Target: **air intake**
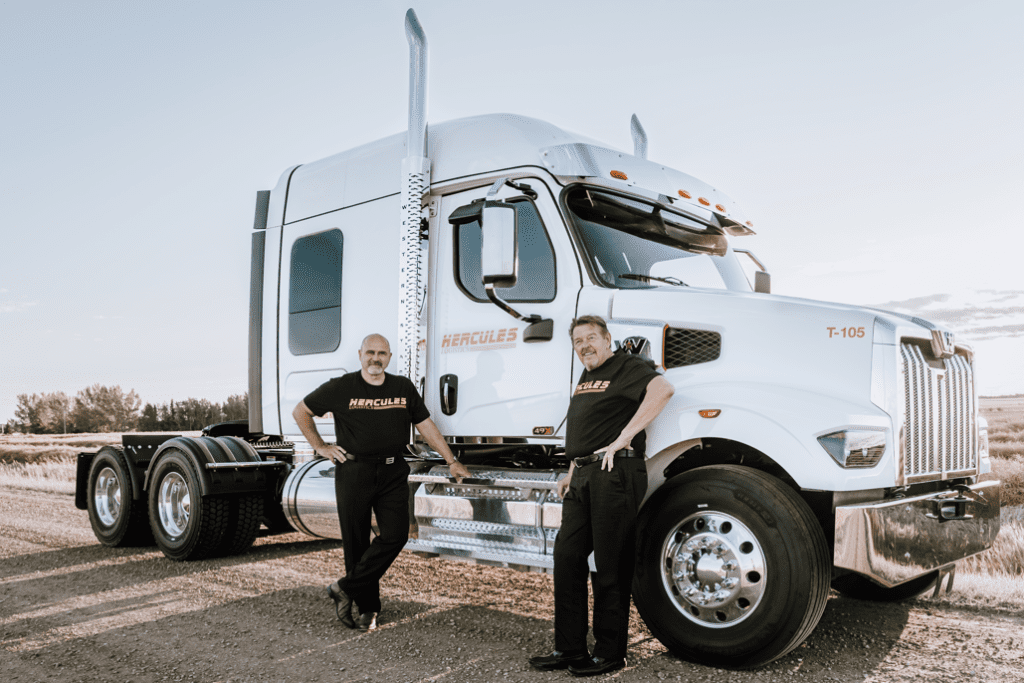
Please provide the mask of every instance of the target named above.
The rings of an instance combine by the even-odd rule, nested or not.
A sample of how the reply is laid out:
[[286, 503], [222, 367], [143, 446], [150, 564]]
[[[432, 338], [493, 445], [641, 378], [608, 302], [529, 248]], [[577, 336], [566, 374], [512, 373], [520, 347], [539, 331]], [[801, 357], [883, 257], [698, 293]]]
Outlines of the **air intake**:
[[721, 336], [718, 332], [703, 330], [668, 328], [665, 335], [664, 367], [667, 369], [692, 365], [714, 361], [719, 358], [721, 351]]

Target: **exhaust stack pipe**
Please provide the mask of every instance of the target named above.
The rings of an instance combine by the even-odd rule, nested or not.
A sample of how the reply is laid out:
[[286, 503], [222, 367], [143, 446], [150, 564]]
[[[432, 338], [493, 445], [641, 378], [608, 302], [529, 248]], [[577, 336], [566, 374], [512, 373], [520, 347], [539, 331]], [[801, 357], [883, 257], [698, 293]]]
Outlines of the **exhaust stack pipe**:
[[647, 152], [648, 140], [647, 135], [638, 118], [634, 112], [631, 118], [631, 130], [634, 146], [634, 156], [647, 160]]
[[408, 157], [426, 158], [426, 98], [427, 76], [427, 43], [425, 34], [413, 9], [408, 9], [406, 16], [405, 27], [410, 50], [409, 101], [409, 116], [407, 145]]
[[426, 154], [427, 131], [426, 114], [427, 46], [425, 34], [413, 9], [409, 9], [406, 15], [405, 27], [410, 49], [409, 124], [407, 139], [407, 155], [402, 163], [402, 185], [401, 198], [402, 226], [400, 237], [399, 310], [397, 372], [405, 375], [419, 387], [426, 352], [419, 349], [418, 342], [425, 332], [420, 320], [420, 302], [424, 280], [420, 230], [422, 201], [430, 186], [430, 161]]

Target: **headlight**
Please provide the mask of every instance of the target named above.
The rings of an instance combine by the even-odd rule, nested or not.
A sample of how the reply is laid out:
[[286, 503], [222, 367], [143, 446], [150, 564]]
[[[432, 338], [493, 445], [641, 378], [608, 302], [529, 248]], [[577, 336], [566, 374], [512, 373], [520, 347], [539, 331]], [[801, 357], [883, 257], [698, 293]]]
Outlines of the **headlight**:
[[862, 429], [852, 429], [839, 431], [818, 437], [819, 443], [842, 468], [869, 468], [875, 466], [884, 454], [886, 446], [885, 432], [881, 431]]
[[992, 471], [989, 448], [988, 429], [987, 419], [979, 416], [977, 420], [978, 440], [979, 474], [986, 474]]

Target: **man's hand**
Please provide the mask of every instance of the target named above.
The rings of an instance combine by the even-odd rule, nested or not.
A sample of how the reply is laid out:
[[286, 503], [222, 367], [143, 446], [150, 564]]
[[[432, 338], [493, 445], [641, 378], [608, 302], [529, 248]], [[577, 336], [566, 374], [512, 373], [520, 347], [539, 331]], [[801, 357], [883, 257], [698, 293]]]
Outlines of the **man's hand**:
[[458, 461], [453, 461], [450, 465], [450, 474], [457, 479], [461, 483], [462, 478], [471, 478], [472, 476], [467, 467]]
[[344, 463], [347, 459], [345, 450], [334, 444], [326, 444], [322, 447], [314, 449], [317, 454], [339, 464]]
[[620, 437], [607, 446], [596, 450], [595, 454], [604, 454], [601, 465], [602, 470], [612, 471], [614, 467], [614, 454], [620, 450], [629, 448], [631, 443], [631, 439], [624, 439], [620, 434]]
[[573, 472], [571, 468], [569, 473], [564, 477], [558, 481], [556, 490], [559, 497], [564, 499], [565, 494], [568, 489], [570, 485]]

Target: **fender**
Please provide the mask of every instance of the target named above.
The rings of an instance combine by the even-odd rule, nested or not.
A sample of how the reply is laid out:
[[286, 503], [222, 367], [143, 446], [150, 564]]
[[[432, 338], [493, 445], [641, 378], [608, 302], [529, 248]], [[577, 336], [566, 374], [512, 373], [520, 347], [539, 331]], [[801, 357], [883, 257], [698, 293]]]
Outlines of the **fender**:
[[250, 444], [235, 436], [207, 437], [177, 437], [164, 442], [156, 452], [146, 473], [144, 487], [148, 491], [152, 483], [152, 475], [164, 452], [171, 449], [181, 451], [189, 458], [197, 472], [202, 496], [231, 493], [247, 493], [264, 491], [275, 492], [278, 479], [286, 474], [287, 464], [279, 461], [263, 461]]
[[[897, 444], [893, 437], [892, 422], [889, 416], [873, 404], [860, 405], [830, 396], [798, 389], [759, 386], [741, 382], [692, 385], [680, 382], [672, 400], [648, 428], [648, 451], [657, 453], [651, 460], [657, 460], [661, 471], [677, 456], [694, 446], [688, 443], [694, 439], [719, 438], [740, 442], [765, 454], [785, 470], [802, 489], [833, 491], [881, 488], [894, 485]], [[887, 450], [876, 467], [865, 469], [842, 469], [817, 442], [817, 436], [849, 426], [873, 427], [886, 431]], [[707, 409], [721, 410], [716, 418], [702, 418], [698, 411]], [[662, 454], [675, 453], [671, 459]]]

